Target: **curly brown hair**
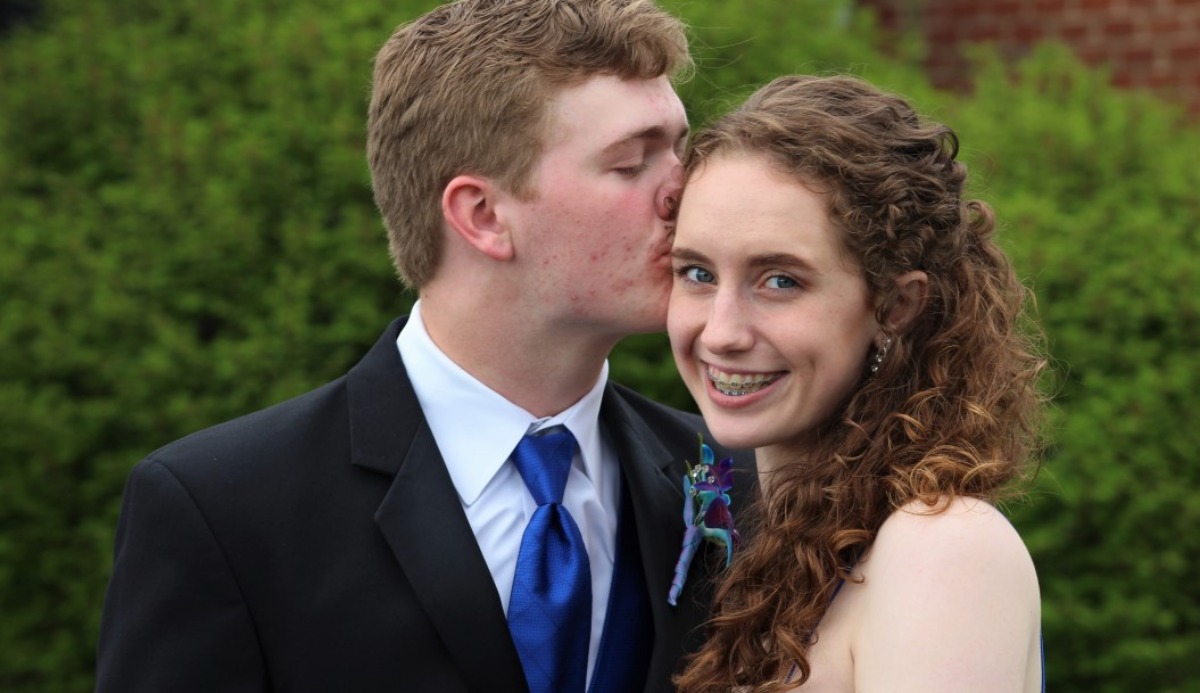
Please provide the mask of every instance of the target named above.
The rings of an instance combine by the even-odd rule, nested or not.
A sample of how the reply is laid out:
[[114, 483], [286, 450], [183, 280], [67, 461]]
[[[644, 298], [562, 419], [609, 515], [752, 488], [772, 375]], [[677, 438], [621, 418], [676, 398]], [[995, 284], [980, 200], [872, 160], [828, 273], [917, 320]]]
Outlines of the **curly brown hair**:
[[994, 502], [1017, 491], [1013, 482], [1036, 474], [1041, 396], [1037, 382], [1046, 362], [1040, 354], [1040, 334], [1031, 320], [1032, 298], [993, 239], [995, 217], [988, 204], [962, 198], [967, 168], [956, 160], [959, 140], [949, 127], [922, 119], [906, 101], [852, 77], [785, 76], [753, 93], [746, 103], [697, 135], [685, 165], [690, 176], [716, 155], [761, 156], [780, 172], [826, 194], [830, 213], [848, 249], [862, 267], [881, 326], [897, 298], [896, 276], [919, 269], [929, 277], [923, 311], [897, 335], [876, 373], [864, 369], [862, 381], [843, 411], [824, 424], [814, 448], [805, 450], [803, 463], [782, 465], [763, 486], [749, 542], [719, 583], [707, 641], [677, 680], [680, 691], [780, 690], [797, 684], [781, 680], [794, 663], [802, 683], [811, 674], [806, 652], [838, 585], [871, 544], [886, 517], [910, 501], [921, 500], [935, 513], [943, 499], [966, 495]]

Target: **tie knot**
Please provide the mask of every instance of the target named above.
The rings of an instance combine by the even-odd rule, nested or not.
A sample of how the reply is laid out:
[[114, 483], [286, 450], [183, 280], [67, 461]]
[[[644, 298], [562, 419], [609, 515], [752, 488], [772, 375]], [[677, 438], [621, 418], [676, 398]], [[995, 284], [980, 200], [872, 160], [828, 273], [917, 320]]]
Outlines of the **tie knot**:
[[539, 506], [555, 503], [561, 504], [577, 443], [572, 434], [564, 427], [559, 426], [541, 434], [527, 434], [519, 442], [511, 457], [519, 473]]

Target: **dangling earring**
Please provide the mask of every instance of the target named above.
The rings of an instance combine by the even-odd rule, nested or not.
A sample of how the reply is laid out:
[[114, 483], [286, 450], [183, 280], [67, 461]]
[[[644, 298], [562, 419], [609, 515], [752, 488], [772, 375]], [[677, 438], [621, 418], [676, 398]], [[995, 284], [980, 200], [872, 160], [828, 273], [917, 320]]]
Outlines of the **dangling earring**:
[[885, 359], [888, 352], [894, 341], [891, 336], [885, 336], [883, 343], [870, 358], [869, 369], [872, 374], [876, 374]]

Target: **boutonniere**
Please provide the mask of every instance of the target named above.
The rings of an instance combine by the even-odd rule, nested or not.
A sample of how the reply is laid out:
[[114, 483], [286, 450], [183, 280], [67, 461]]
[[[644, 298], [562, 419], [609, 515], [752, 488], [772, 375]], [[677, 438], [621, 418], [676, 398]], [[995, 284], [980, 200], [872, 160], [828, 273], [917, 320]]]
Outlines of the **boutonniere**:
[[733, 550], [740, 541], [740, 535], [734, 527], [730, 509], [731, 499], [728, 492], [732, 489], [732, 458], [726, 458], [715, 464], [713, 452], [700, 437], [700, 462], [690, 466], [683, 478], [684, 504], [683, 513], [685, 528], [682, 550], [675, 568], [674, 576], [668, 597], [669, 604], [675, 606], [684, 585], [691, 562], [701, 542], [707, 540], [724, 548], [726, 553], [726, 567], [731, 563]]

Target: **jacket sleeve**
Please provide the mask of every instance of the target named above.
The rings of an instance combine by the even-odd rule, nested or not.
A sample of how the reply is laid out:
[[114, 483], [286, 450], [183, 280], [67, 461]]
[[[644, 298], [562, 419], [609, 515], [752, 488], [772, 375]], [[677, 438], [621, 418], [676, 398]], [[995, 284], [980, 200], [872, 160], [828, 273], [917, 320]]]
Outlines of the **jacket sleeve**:
[[267, 676], [254, 625], [233, 573], [202, 511], [184, 485], [166, 466], [151, 458], [136, 466], [127, 483], [116, 536], [114, 566], [106, 596], [98, 649], [97, 692], [115, 693], [216, 691], [246, 693], [267, 690]]

